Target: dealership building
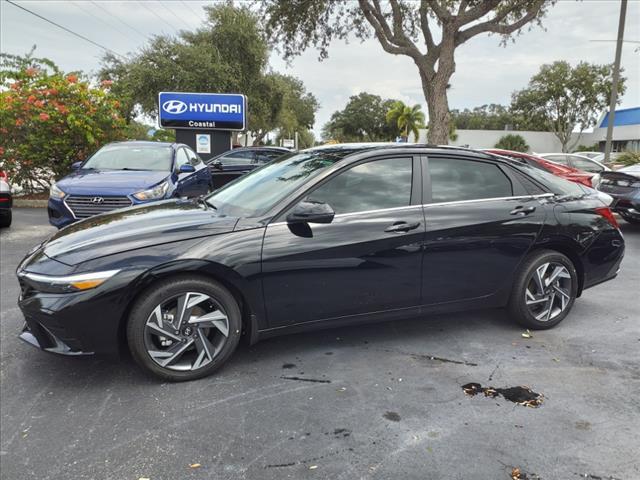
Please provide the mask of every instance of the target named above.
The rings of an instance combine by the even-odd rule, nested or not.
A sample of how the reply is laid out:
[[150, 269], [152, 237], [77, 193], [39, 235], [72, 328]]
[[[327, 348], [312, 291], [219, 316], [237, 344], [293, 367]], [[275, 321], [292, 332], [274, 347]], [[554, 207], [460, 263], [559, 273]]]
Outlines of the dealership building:
[[[556, 136], [551, 132], [531, 131], [496, 130], [456, 130], [457, 139], [449, 142], [451, 145], [475, 148], [493, 148], [503, 135], [514, 134], [522, 136], [530, 147], [530, 151], [539, 153], [558, 152], [562, 151], [562, 145]], [[640, 151], [640, 107], [615, 110], [613, 126], [613, 140], [612, 151]], [[573, 134], [572, 143], [591, 146], [597, 143], [600, 151], [604, 152], [609, 116], [608, 112], [600, 116], [593, 131]], [[418, 141], [427, 144], [426, 130], [420, 130]]]

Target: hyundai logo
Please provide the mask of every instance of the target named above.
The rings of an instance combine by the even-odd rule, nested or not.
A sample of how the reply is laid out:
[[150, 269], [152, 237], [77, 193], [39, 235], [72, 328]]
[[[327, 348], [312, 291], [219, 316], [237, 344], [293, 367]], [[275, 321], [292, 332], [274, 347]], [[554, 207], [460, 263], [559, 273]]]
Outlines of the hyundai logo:
[[162, 108], [165, 112], [176, 115], [184, 112], [188, 109], [187, 104], [179, 100], [168, 100], [162, 104]]
[[92, 203], [97, 204], [102, 204], [104, 202], [104, 198], [100, 197], [93, 197], [92, 199]]

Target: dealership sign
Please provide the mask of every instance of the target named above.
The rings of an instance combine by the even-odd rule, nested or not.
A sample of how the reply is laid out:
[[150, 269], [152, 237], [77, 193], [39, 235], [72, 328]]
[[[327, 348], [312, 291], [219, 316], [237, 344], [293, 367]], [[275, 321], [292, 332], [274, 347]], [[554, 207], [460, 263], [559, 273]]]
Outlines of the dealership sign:
[[188, 129], [244, 130], [246, 125], [246, 99], [244, 95], [234, 94], [195, 93], [173, 92], [160, 92], [159, 97], [159, 119], [161, 127]]

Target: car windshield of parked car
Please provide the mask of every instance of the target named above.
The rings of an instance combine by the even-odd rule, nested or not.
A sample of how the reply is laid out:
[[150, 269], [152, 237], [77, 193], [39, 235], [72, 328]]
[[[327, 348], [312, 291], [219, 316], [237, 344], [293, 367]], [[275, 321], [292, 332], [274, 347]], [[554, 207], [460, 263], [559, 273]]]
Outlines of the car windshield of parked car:
[[286, 198], [306, 182], [353, 151], [342, 149], [329, 150], [322, 149], [283, 156], [261, 167], [231, 183], [207, 197], [207, 202], [216, 208], [220, 214], [243, 217], [255, 217], [264, 214], [280, 201]]
[[168, 146], [144, 145], [111, 145], [103, 147], [85, 162], [82, 166], [83, 169], [118, 170], [139, 170], [170, 171], [172, 162], [172, 149]]

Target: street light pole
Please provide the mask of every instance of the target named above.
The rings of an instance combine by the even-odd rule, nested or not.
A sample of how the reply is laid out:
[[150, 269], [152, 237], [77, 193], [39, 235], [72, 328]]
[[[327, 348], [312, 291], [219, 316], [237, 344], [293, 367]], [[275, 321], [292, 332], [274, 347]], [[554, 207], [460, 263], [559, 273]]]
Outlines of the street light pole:
[[610, 104], [607, 126], [607, 131], [605, 147], [605, 153], [604, 162], [609, 162], [612, 144], [612, 138], [615, 115], [615, 110], [617, 102], [617, 94], [620, 71], [621, 56], [627, 5], [627, 0], [621, 0], [619, 21], [615, 57], [613, 72], [612, 85]]

